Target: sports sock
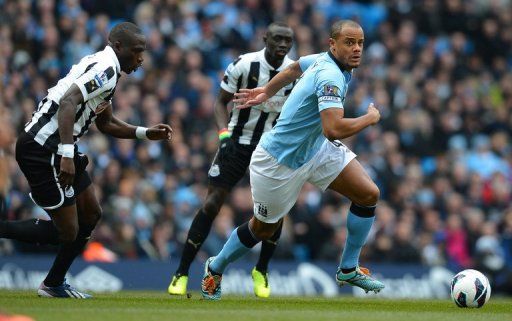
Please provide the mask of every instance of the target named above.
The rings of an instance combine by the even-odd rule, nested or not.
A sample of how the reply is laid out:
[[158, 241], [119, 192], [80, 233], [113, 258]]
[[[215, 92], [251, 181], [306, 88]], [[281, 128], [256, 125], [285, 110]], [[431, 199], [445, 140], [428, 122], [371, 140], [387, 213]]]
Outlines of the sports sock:
[[175, 274], [188, 275], [189, 270], [190, 266], [197, 254], [203, 243], [207, 237], [211, 229], [213, 219], [204, 212], [203, 209], [200, 209], [194, 219], [189, 230], [186, 242], [184, 247], [179, 266]]
[[341, 269], [354, 269], [358, 264], [361, 250], [365, 243], [367, 237], [375, 218], [375, 206], [370, 207], [360, 206], [352, 203], [347, 220], [347, 227], [348, 233], [340, 264]]
[[259, 272], [266, 273], [268, 270], [268, 265], [270, 260], [274, 253], [278, 243], [281, 233], [283, 224], [281, 223], [276, 231], [270, 239], [262, 241], [261, 251], [260, 254], [259, 259], [256, 265], [256, 270], [261, 271]]
[[251, 248], [255, 246], [260, 241], [255, 238], [253, 234], [250, 230], [248, 222], [246, 222], [233, 231], [220, 252], [210, 264], [209, 266], [212, 273], [221, 274], [223, 273], [228, 264], [236, 260], [249, 252]]
[[66, 274], [74, 260], [77, 256], [81, 254], [90, 237], [95, 225], [84, 225], [79, 227], [79, 231], [77, 237], [74, 242], [61, 244], [56, 257], [50, 270], [44, 281], [44, 285], [51, 287], [62, 285]]
[[36, 244], [51, 244], [55, 245], [59, 244], [59, 233], [52, 221], [49, 221], [37, 219], [28, 219], [30, 220], [18, 221], [0, 221], [0, 238], [12, 239], [24, 242]]

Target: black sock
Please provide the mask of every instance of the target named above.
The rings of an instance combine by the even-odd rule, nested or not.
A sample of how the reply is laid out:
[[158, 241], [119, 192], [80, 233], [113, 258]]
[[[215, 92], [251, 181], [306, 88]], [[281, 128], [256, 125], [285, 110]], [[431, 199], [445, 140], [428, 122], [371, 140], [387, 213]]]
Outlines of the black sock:
[[208, 271], [213, 275], [222, 276], [222, 273], [219, 273], [213, 270], [209, 267], [208, 266]]
[[261, 271], [259, 272], [266, 273], [268, 270], [268, 265], [270, 260], [274, 253], [277, 246], [277, 243], [280, 237], [282, 229], [282, 223], [278, 228], [271, 238], [262, 242], [262, 245], [260, 254], [259, 259], [256, 265], [256, 270]]
[[74, 260], [77, 256], [81, 254], [95, 226], [84, 226], [80, 226], [77, 237], [74, 242], [61, 244], [58, 253], [48, 274], [44, 281], [45, 285], [50, 287], [62, 285], [66, 274]]
[[29, 219], [31, 220], [17, 221], [0, 221], [0, 238], [14, 239], [15, 240], [36, 244], [51, 244], [55, 245], [59, 244], [59, 233], [52, 221], [49, 221], [37, 219]]
[[188, 275], [189, 270], [190, 266], [197, 254], [203, 243], [207, 237], [211, 229], [212, 224], [214, 219], [213, 219], [204, 212], [201, 208], [196, 215], [193, 221], [189, 230], [186, 242], [184, 246], [183, 252], [181, 257], [180, 264], [176, 272], [177, 275]]
[[237, 235], [240, 241], [244, 246], [248, 248], [252, 248], [262, 240], [257, 239], [251, 230], [249, 226], [249, 221], [241, 225], [236, 229]]

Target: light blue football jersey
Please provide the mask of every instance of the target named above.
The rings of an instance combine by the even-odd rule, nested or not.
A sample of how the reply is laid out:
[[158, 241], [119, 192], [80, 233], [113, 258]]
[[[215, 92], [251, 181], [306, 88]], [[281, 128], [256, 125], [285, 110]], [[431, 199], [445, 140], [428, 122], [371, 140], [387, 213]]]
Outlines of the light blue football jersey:
[[260, 141], [261, 146], [280, 163], [294, 169], [298, 168], [313, 158], [327, 138], [323, 135], [320, 115], [320, 111], [330, 108], [343, 108], [349, 82], [352, 76], [351, 72], [343, 71], [335, 58], [330, 52], [320, 54], [307, 56], [300, 58], [299, 63], [304, 72], [301, 78], [295, 86], [282, 108], [281, 113], [274, 128], [269, 132], [265, 133]]

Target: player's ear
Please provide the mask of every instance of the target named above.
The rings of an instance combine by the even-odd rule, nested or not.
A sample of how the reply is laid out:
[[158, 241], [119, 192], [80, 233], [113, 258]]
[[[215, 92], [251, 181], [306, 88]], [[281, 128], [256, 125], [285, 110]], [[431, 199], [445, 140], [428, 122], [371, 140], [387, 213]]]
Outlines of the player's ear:
[[329, 45], [332, 50], [335, 51], [335, 39], [331, 38], [329, 38]]
[[121, 42], [119, 40], [115, 40], [117, 41], [114, 41], [112, 45], [111, 45], [116, 51], [120, 51], [121, 49]]

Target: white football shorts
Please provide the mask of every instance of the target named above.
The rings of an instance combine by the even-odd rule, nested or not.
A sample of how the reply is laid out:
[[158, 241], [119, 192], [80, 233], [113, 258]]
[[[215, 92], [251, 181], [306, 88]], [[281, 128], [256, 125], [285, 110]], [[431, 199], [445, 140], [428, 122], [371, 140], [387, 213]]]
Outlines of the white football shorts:
[[252, 155], [250, 165], [250, 179], [254, 208], [254, 214], [257, 219], [266, 223], [276, 223], [289, 212], [297, 200], [302, 187], [306, 182], [310, 182], [324, 191], [342, 171], [357, 155], [339, 141], [330, 142], [326, 140], [313, 158], [298, 169], [293, 169], [285, 165], [282, 165], [262, 147], [258, 145]]

